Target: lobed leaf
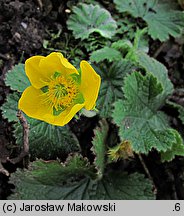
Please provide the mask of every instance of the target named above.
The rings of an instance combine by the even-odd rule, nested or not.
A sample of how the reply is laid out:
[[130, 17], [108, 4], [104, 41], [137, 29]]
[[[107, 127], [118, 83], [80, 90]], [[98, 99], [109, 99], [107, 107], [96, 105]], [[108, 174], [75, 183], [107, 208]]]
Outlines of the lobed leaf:
[[106, 38], [110, 38], [116, 33], [116, 29], [117, 27], [116, 22], [111, 16], [111, 15], [106, 9], [102, 8], [98, 5], [94, 5], [90, 4], [91, 5], [83, 4], [79, 4], [78, 6], [73, 7], [73, 14], [71, 14], [67, 22], [68, 29], [72, 30], [73, 34], [76, 39], [81, 38], [82, 40], [88, 38], [90, 34], [94, 33], [95, 32], [99, 33], [100, 35]]
[[116, 124], [120, 127], [119, 134], [122, 140], [129, 140], [131, 143], [134, 151], [140, 153], [148, 153], [153, 147], [159, 151], [166, 151], [172, 148], [173, 144], [177, 143], [176, 138], [171, 130], [168, 126], [168, 122], [166, 117], [164, 113], [158, 110], [158, 103], [160, 106], [160, 94], [162, 94], [163, 89], [161, 84], [152, 74], [148, 73], [144, 76], [137, 72], [135, 72], [130, 75], [126, 77], [124, 85], [124, 95], [126, 99], [115, 102], [115, 108], [112, 116]]
[[120, 52], [117, 50], [113, 48], [108, 47], [104, 47], [104, 48], [99, 49], [92, 52], [90, 58], [90, 59], [92, 62], [96, 62], [98, 63], [102, 61], [107, 60], [110, 62], [117, 61], [121, 60], [122, 58], [121, 52]]
[[131, 14], [135, 18], [139, 17], [141, 18], [147, 23], [148, 27], [148, 32], [150, 36], [154, 39], [159, 39], [160, 41], [164, 41], [168, 39], [170, 35], [174, 37], [177, 37], [181, 35], [183, 27], [184, 27], [184, 13], [178, 10], [174, 2], [174, 1], [169, 0], [169, 1], [162, 0], [156, 1], [158, 0], [136, 0], [138, 1], [130, 0], [114, 0], [114, 2], [118, 11], [123, 13], [127, 12]]
[[58, 162], [54, 161], [50, 161], [46, 162], [42, 161], [36, 161], [31, 164], [30, 170], [18, 170], [11, 175], [10, 182], [15, 185], [14, 195], [13, 193], [8, 199], [35, 200], [81, 200], [92, 199], [105, 200], [126, 199], [130, 200], [137, 199], [154, 199], [154, 196], [152, 192], [152, 186], [149, 180], [144, 178], [143, 175], [136, 173], [129, 175], [126, 173], [115, 172], [107, 174], [102, 180], [98, 181], [91, 178], [90, 177], [92, 169], [90, 165], [87, 162], [87, 161], [77, 155], [78, 156], [71, 157], [67, 163], [63, 165]]

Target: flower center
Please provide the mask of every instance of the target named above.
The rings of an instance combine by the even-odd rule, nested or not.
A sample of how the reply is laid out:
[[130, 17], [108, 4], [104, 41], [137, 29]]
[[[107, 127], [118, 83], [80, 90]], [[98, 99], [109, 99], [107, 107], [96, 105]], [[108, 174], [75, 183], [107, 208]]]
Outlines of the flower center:
[[75, 81], [72, 77], [66, 77], [61, 75], [56, 77], [51, 79], [51, 80], [48, 84], [46, 92], [45, 91], [44, 96], [46, 93], [46, 100], [45, 102], [49, 103], [49, 105], [53, 108], [53, 112], [63, 111], [65, 109], [71, 105], [76, 97], [76, 96], [78, 93], [78, 87]]

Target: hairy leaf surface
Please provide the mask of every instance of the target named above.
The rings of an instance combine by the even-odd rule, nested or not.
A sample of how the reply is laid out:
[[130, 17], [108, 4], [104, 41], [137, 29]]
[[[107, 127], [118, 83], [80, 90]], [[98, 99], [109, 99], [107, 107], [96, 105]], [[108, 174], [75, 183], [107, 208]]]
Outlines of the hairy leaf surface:
[[97, 63], [102, 61], [104, 60], [108, 60], [109, 62], [118, 61], [122, 59], [122, 57], [121, 52], [120, 52], [117, 50], [113, 48], [108, 47], [104, 47], [104, 48], [99, 49], [95, 51], [93, 51], [90, 57], [90, 60], [93, 62], [97, 62]]
[[18, 121], [18, 119], [16, 115], [17, 115], [18, 107], [18, 101], [20, 97], [20, 93], [16, 92], [9, 94], [6, 99], [6, 103], [5, 101], [4, 103], [1, 107], [3, 118], [7, 119], [9, 122], [14, 121]]
[[101, 8], [99, 5], [95, 5], [89, 4], [91, 5], [84, 4], [80, 4], [77, 6], [73, 7], [73, 13], [69, 18], [67, 22], [68, 28], [69, 29], [73, 31], [73, 34], [76, 39], [79, 38], [84, 39], [88, 38], [90, 34], [96, 32], [100, 34], [102, 36], [106, 38], [111, 38], [116, 32], [117, 24], [116, 26], [116, 21], [112, 18], [110, 13], [105, 9]]
[[102, 83], [100, 88], [99, 97], [97, 101], [97, 108], [99, 111], [101, 116], [104, 117], [108, 117], [111, 115], [113, 102], [114, 103], [117, 99], [123, 98], [123, 93], [122, 89], [124, 76], [129, 73], [130, 73], [135, 70], [135, 67], [130, 61], [126, 60], [122, 60], [118, 62], [114, 62], [110, 67], [106, 66], [101, 67], [98, 71], [102, 79]]
[[[170, 80], [168, 76], [168, 72], [166, 67], [155, 59], [150, 57], [146, 54], [142, 52], [138, 52], [136, 53], [137, 59], [137, 61], [141, 67], [142, 67], [148, 72], [154, 75], [162, 85], [163, 89], [163, 91], [160, 95], [160, 103], [162, 104], [165, 99], [171, 94], [172, 94], [173, 90], [173, 85]], [[159, 102], [159, 100], [157, 101]], [[159, 103], [158, 104], [159, 107]]]
[[78, 156], [73, 156], [67, 163], [63, 165], [58, 162], [51, 161], [46, 162], [42, 161], [36, 161], [31, 164], [30, 170], [19, 170], [12, 174], [10, 181], [11, 183], [15, 184], [15, 188], [14, 193], [8, 199], [16, 199], [41, 200], [39, 199], [48, 200], [84, 200], [88, 199], [97, 200], [109, 200], [122, 199], [126, 200], [149, 199], [154, 199], [154, 196], [152, 192], [152, 186], [149, 180], [145, 179], [143, 175], [136, 173], [129, 175], [127, 173], [111, 172], [106, 175], [103, 179], [99, 181], [94, 179], [90, 177], [92, 169], [91, 167], [85, 160]]
[[147, 23], [148, 27], [148, 32], [153, 39], [159, 39], [160, 41], [164, 41], [168, 39], [170, 35], [174, 37], [178, 37], [182, 32], [182, 30], [184, 26], [184, 13], [178, 10], [174, 1], [168, 0], [169, 1], [161, 0], [157, 1], [157, 0], [123, 0], [114, 0], [114, 2], [118, 11], [123, 13], [127, 12], [131, 14], [135, 18], [139, 17], [141, 18]]
[[92, 143], [93, 145], [92, 150], [96, 157], [94, 162], [96, 169], [97, 167], [98, 173], [97, 172], [99, 179], [103, 176], [105, 168], [105, 164], [106, 146], [106, 141], [108, 134], [108, 129], [109, 129], [107, 121], [105, 121], [104, 119], [100, 121], [100, 127], [96, 127], [94, 131], [94, 135]]
[[173, 144], [176, 143], [176, 139], [168, 125], [167, 119], [164, 113], [158, 110], [158, 103], [160, 106], [160, 96], [162, 93], [163, 89], [161, 84], [152, 74], [148, 73], [144, 76], [137, 72], [135, 72], [130, 75], [126, 77], [124, 85], [124, 95], [126, 99], [115, 102], [115, 108], [112, 116], [115, 122], [119, 127], [119, 133], [122, 140], [129, 140], [131, 143], [134, 151], [144, 153], [148, 153], [153, 147], [159, 151], [166, 151], [169, 149], [171, 149]]
[[14, 66], [13, 69], [8, 71], [6, 75], [5, 82], [8, 87], [9, 85], [11, 89], [14, 90], [18, 91], [19, 92], [23, 92], [29, 85], [30, 87], [30, 82], [28, 78], [25, 73], [24, 64], [19, 63], [19, 64]]
[[176, 140], [176, 142], [171, 146], [173, 147], [165, 152], [161, 152], [161, 158], [162, 162], [168, 161], [166, 162], [168, 162], [174, 159], [176, 155], [177, 156], [184, 156], [184, 145], [183, 140], [179, 133], [176, 130], [172, 129], [173, 135], [175, 136]]
[[[30, 118], [26, 118], [28, 119], [29, 127], [30, 127], [29, 136], [29, 141], [31, 157], [36, 158], [40, 158], [47, 159], [65, 156], [67, 154], [71, 152], [74, 152], [79, 150], [79, 143], [76, 137], [70, 130], [68, 126], [60, 127], [51, 125], [45, 122]], [[22, 146], [23, 145], [22, 140], [23, 132], [22, 127], [19, 122], [14, 125], [15, 130], [14, 131], [14, 135], [16, 139], [16, 143], [20, 146]]]

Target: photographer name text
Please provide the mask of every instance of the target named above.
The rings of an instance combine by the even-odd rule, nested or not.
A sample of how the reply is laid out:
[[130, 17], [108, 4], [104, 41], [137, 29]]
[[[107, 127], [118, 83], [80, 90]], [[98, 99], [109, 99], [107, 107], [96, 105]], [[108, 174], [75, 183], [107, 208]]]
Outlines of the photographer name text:
[[15, 203], [9, 204], [4, 203], [3, 208], [4, 213], [11, 212], [15, 213], [15, 212], [19, 211], [20, 212], [60, 212], [64, 211], [73, 212], [115, 212], [116, 210], [116, 205], [115, 203], [111, 203], [109, 202], [105, 204], [92, 204], [78, 203], [77, 204], [73, 202], [72, 203], [68, 202], [67, 204], [49, 204], [48, 202], [44, 204], [27, 204], [24, 202], [20, 204], [22, 205], [16, 205]]

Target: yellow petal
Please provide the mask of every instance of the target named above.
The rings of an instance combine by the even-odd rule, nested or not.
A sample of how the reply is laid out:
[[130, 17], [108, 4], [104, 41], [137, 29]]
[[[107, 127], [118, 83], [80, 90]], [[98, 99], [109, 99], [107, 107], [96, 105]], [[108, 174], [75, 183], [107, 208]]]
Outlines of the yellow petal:
[[66, 58], [65, 59], [61, 53], [54, 52], [45, 57], [39, 56], [34, 56], [25, 61], [25, 67], [26, 73], [31, 83], [34, 87], [38, 89], [41, 88], [47, 84], [52, 76], [53, 76], [55, 72], [60, 72], [64, 74], [68, 74], [77, 73], [78, 75], [78, 72], [74, 66], [70, 64]]
[[21, 97], [18, 104], [18, 108], [24, 112], [27, 115], [33, 118], [40, 119], [38, 120], [43, 120], [45, 115], [51, 114], [52, 113], [52, 109], [47, 106], [43, 103], [44, 98], [43, 97], [43, 93], [41, 90], [37, 89], [33, 88], [35, 87], [29, 86], [31, 87], [26, 88]]
[[78, 72], [75, 67], [71, 64], [70, 64], [66, 58], [64, 58], [62, 54], [58, 52], [53, 52], [46, 57], [41, 60], [39, 66], [41, 69], [42, 70], [46, 72], [48, 77], [52, 76], [55, 72], [60, 72], [64, 74], [68, 74], [77, 73], [78, 75]]
[[[83, 108], [85, 104], [83, 103], [81, 104], [75, 104], [75, 105], [68, 108], [59, 115], [57, 116], [53, 116], [49, 119], [47, 119], [48, 120], [47, 122], [51, 124], [59, 126], [63, 126], [69, 122], [75, 115], [77, 112]], [[46, 122], [46, 118], [45, 120]]]
[[26, 60], [25, 65], [25, 70], [26, 74], [28, 77], [31, 83], [34, 87], [39, 89], [40, 88], [44, 86], [45, 85], [42, 80], [46, 79], [45, 78], [44, 73], [44, 71], [41, 71], [40, 67], [39, 69], [39, 64], [41, 59], [45, 59], [44, 58], [43, 56], [33, 56]]
[[18, 108], [24, 112], [24, 113], [30, 117], [37, 119], [42, 120], [48, 123], [59, 126], [63, 126], [69, 122], [74, 116], [78, 111], [84, 107], [84, 103], [80, 104], [75, 104], [75, 105], [68, 108], [59, 115], [54, 117], [53, 113], [52, 108], [50, 108], [42, 101], [45, 99], [42, 91], [31, 86], [30, 85], [23, 93], [20, 99], [18, 104]]
[[91, 110], [95, 105], [98, 96], [101, 80], [100, 76], [98, 75], [88, 62], [83, 60], [80, 64], [81, 70], [81, 84], [80, 89], [84, 97], [85, 101], [85, 107], [87, 110]]

